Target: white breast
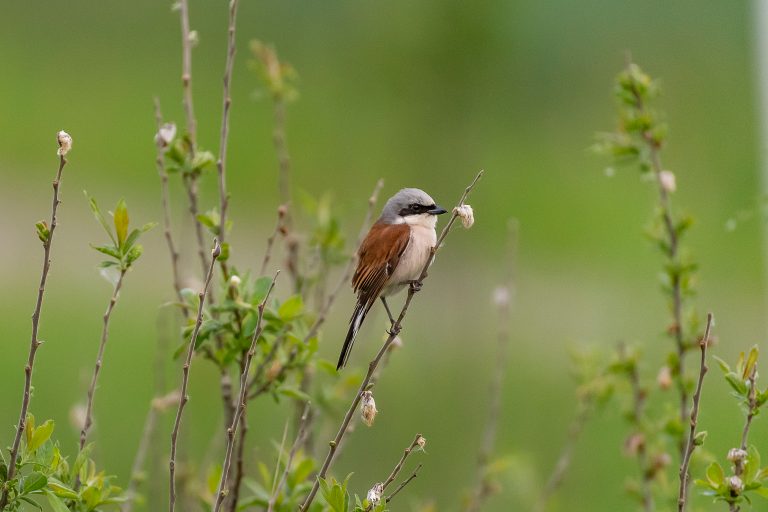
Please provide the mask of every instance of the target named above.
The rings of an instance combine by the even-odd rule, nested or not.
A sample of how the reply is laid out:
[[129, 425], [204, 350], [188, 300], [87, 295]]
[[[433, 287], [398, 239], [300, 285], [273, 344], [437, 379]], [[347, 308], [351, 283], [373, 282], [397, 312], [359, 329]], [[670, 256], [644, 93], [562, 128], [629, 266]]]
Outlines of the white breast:
[[410, 223], [410, 240], [397, 265], [387, 285], [382, 292], [382, 295], [387, 296], [397, 293], [407, 285], [409, 281], [416, 280], [420, 275], [430, 256], [431, 249], [436, 245], [436, 234], [434, 226], [434, 221], [426, 225], [422, 223]]

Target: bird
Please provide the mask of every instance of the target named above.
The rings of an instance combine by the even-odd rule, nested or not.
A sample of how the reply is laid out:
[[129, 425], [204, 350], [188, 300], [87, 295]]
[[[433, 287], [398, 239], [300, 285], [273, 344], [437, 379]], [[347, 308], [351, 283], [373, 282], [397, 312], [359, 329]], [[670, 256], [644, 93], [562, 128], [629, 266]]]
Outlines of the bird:
[[377, 299], [381, 299], [393, 327], [395, 322], [385, 298], [398, 293], [408, 285], [417, 286], [417, 281], [437, 242], [436, 230], [437, 216], [446, 213], [426, 192], [417, 188], [402, 188], [387, 201], [378, 220], [373, 224], [357, 251], [358, 263], [352, 279], [352, 287], [357, 296], [356, 304], [350, 319], [349, 328], [338, 360], [337, 371], [346, 365], [355, 339], [366, 316]]

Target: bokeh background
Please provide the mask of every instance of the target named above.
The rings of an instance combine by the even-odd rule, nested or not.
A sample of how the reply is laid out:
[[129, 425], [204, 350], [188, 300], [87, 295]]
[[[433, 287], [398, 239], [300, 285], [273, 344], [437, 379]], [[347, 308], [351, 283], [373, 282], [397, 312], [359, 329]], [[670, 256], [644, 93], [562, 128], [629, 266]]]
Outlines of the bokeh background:
[[[575, 411], [568, 348], [591, 345], [607, 352], [620, 340], [647, 344], [644, 376], [651, 383], [669, 345], [664, 335], [668, 312], [657, 281], [661, 260], [643, 235], [656, 192], [631, 168], [605, 176], [610, 162], [589, 152], [594, 134], [614, 127], [612, 81], [628, 50], [647, 71], [663, 80], [662, 107], [672, 128], [663, 162], [679, 179], [673, 202], [698, 220], [687, 242], [701, 268], [697, 307], [717, 314], [718, 355], [727, 359], [766, 338], [753, 12], [749, 2], [643, 2], [479, 0], [323, 2], [265, 0], [241, 3], [234, 82], [229, 172], [234, 258], [240, 267], [258, 268], [278, 203], [276, 161], [271, 141], [271, 108], [247, 62], [249, 39], [269, 41], [298, 71], [300, 98], [290, 106], [288, 125], [295, 188], [316, 196], [330, 194], [352, 240], [364, 215], [366, 198], [378, 178], [385, 178], [384, 197], [405, 185], [424, 188], [443, 204], [452, 204], [478, 168], [487, 172], [471, 199], [478, 220], [473, 230], [453, 232], [407, 318], [404, 349], [395, 356], [377, 388], [378, 428], [358, 430], [333, 471], [341, 477], [354, 470], [352, 489], [361, 494], [388, 472], [417, 430], [430, 440], [421, 475], [393, 506], [406, 511], [432, 499], [440, 510], [457, 510], [458, 496], [473, 483], [475, 459], [488, 406], [488, 386], [495, 357], [495, 315], [490, 296], [505, 272], [505, 223], [513, 216], [520, 226], [510, 365], [506, 374], [497, 452], [511, 456], [514, 466], [502, 479], [504, 490], [487, 504], [486, 510], [525, 510], [551, 469]], [[58, 435], [69, 454], [76, 450], [76, 431], [68, 419], [72, 406], [83, 400], [97, 347], [101, 315], [111, 289], [94, 268], [100, 259], [87, 245], [103, 238], [82, 194], [85, 188], [106, 207], [124, 196], [136, 222], [160, 220], [159, 185], [154, 165], [152, 97], [160, 97], [166, 118], [182, 123], [179, 22], [168, 1], [5, 2], [0, 10], [0, 377], [0, 443], [10, 444], [17, 415], [41, 254], [33, 222], [48, 216], [57, 129], [71, 132], [75, 144], [65, 174], [53, 266], [44, 309], [32, 411], [40, 418], [56, 418]], [[145, 254], [129, 277], [116, 312], [96, 404], [98, 461], [125, 483], [151, 393], [160, 304], [172, 297], [168, 260], [160, 228], [145, 239]], [[621, 453], [625, 430], [619, 405], [613, 404], [588, 424], [553, 510], [632, 510], [623, 485], [636, 466]], [[191, 21], [201, 40], [194, 52], [193, 76], [201, 146], [217, 150], [225, 44], [226, 3], [192, 0]], [[195, 366], [185, 425], [189, 455], [200, 458], [218, 423], [217, 384], [209, 367]], [[711, 449], [721, 455], [736, 442], [743, 420], [715, 371], [706, 383], [701, 419]], [[290, 406], [265, 403], [251, 412], [250, 456], [270, 462]], [[332, 360], [338, 349], [353, 297], [345, 292], [324, 332], [321, 351]], [[196, 277], [191, 228], [181, 209], [183, 198], [178, 186], [173, 191], [188, 277]], [[362, 366], [373, 353], [379, 336], [371, 326], [356, 346], [352, 364]], [[217, 204], [213, 176], [203, 181], [203, 210]], [[765, 438], [767, 424], [758, 419], [753, 439]], [[383, 326], [381, 313], [369, 324]]]

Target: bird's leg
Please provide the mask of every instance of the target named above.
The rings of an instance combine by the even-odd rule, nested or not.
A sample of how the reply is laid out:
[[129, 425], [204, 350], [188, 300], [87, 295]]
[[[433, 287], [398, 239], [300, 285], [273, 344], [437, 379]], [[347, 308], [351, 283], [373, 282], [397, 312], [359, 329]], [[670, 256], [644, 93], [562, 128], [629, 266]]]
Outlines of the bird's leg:
[[391, 312], [385, 299], [385, 297], [381, 296], [380, 297], [380, 298], [384, 306], [389, 318], [391, 324], [394, 325], [395, 321]]
[[422, 282], [419, 280], [412, 280], [408, 282], [411, 292], [417, 292], [421, 290], [422, 286]]

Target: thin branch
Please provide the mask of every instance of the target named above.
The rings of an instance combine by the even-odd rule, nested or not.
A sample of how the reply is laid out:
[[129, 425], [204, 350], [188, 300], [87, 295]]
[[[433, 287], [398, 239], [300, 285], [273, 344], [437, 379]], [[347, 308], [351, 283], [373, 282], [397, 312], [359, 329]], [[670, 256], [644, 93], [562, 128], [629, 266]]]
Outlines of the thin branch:
[[[402, 469], [407, 459], [414, 449], [424, 443], [423, 436], [417, 433], [413, 441], [404, 451], [403, 455], [386, 480], [381, 485], [381, 493], [395, 480]], [[373, 508], [373, 503], [370, 503], [364, 511], [367, 512]], [[392, 494], [393, 495], [400, 491], [399, 490]]]
[[741, 450], [746, 451], [750, 427], [753, 419], [758, 412], [757, 395], [757, 386], [756, 382], [757, 376], [757, 362], [755, 362], [749, 378], [750, 388], [748, 396], [748, 409], [746, 421], [742, 432], [741, 445]]
[[285, 233], [284, 220], [287, 210], [287, 204], [283, 204], [278, 207], [277, 214], [277, 220], [273, 231], [267, 240], [267, 245], [260, 270], [259, 275], [264, 275], [270, 260], [276, 237], [279, 233]]
[[[379, 363], [402, 328], [402, 323], [407, 313], [410, 304], [417, 290], [426, 278], [428, 270], [441, 246], [443, 241], [449, 232], [458, 216], [455, 210], [450, 219], [437, 240], [435, 247], [431, 250], [430, 255], [420, 274], [415, 286], [409, 287], [407, 297], [399, 315], [391, 329], [390, 334], [375, 357], [369, 364], [367, 373], [354, 397], [350, 406], [347, 411], [334, 439], [329, 444], [329, 451], [308, 495], [299, 510], [303, 512], [307, 511], [319, 490], [320, 480], [325, 478], [334, 458], [338, 446], [342, 439], [362, 397], [363, 392], [367, 390], [372, 377]], [[471, 183], [465, 190], [458, 204], [463, 205], [466, 198], [484, 172], [480, 171]]]
[[[59, 190], [63, 169], [67, 162], [64, 152], [60, 152], [58, 169], [55, 179], [52, 184], [53, 194], [50, 225], [47, 239], [43, 242], [44, 252], [43, 264], [35, 308], [32, 317], [32, 331], [28, 358], [24, 369], [25, 375], [25, 382], [20, 413], [11, 450], [6, 483], [14, 479], [21, 438], [26, 426], [26, 421], [31, 395], [32, 378], [36, 352], [42, 343], [38, 338], [39, 325], [46, 283], [51, 263], [51, 250], [54, 232], [57, 225], [57, 210], [60, 203], [59, 196]], [[3, 486], [2, 495], [0, 495], [0, 511], [8, 504], [8, 486]]]
[[198, 176], [193, 174], [188, 176], [183, 176], [183, 182], [188, 198], [189, 205], [188, 210], [192, 219], [195, 232], [196, 243], [198, 256], [204, 273], [206, 272], [209, 265], [208, 257], [206, 253], [203, 228], [198, 218], [199, 214], [198, 199]]
[[180, 8], [180, 15], [182, 42], [182, 75], [183, 97], [184, 108], [186, 117], [187, 131], [193, 157], [197, 149], [196, 130], [196, 119], [194, 113], [192, 90], [192, 59], [191, 54], [193, 41], [190, 35], [190, 30], [188, 0], [180, 0], [179, 4]]
[[707, 348], [709, 344], [711, 331], [713, 320], [713, 316], [710, 312], [707, 316], [707, 321], [705, 333], [703, 338], [699, 343], [701, 351], [700, 370], [696, 388], [693, 398], [693, 403], [690, 414], [690, 428], [685, 450], [679, 473], [680, 483], [679, 488], [678, 507], [678, 511], [682, 512], [686, 506], [688, 483], [690, 477], [689, 466], [691, 457], [696, 445], [695, 443], [696, 431], [703, 380], [708, 370], [706, 363], [706, 358]]
[[[665, 251], [670, 261], [676, 263], [679, 258], [679, 238], [673, 217], [669, 192], [664, 185], [662, 177], [663, 169], [660, 156], [661, 144], [649, 130], [641, 135], [647, 146], [652, 170], [658, 186], [659, 200], [668, 246]], [[685, 381], [684, 362], [686, 351], [685, 339], [682, 320], [683, 310], [682, 284], [679, 273], [674, 273], [670, 285], [672, 292], [672, 305], [673, 323], [672, 328], [678, 357], [676, 382], [680, 398], [679, 405], [679, 415], [681, 422], [685, 424], [688, 407], [688, 392]], [[646, 108], [641, 93], [634, 88], [632, 92], [635, 99], [635, 105], [638, 111], [645, 114]], [[685, 451], [684, 438], [680, 437], [679, 448], [682, 460]]]
[[[291, 160], [287, 145], [286, 132], [286, 102], [283, 95], [276, 95], [273, 103], [274, 123], [273, 140], [279, 164], [279, 188], [281, 200], [283, 204], [287, 205], [291, 204], [291, 185], [290, 174]], [[287, 211], [285, 221], [289, 229], [291, 225], [291, 220], [290, 213]]]
[[273, 289], [279, 273], [279, 270], [273, 278], [266, 295], [261, 303], [258, 307], [258, 318], [250, 346], [247, 353], [240, 381], [240, 390], [238, 398], [237, 408], [231, 424], [227, 431], [227, 447], [220, 480], [216, 497], [214, 512], [218, 512], [227, 493], [226, 487], [231, 461], [235, 436], [241, 416], [245, 410], [247, 405], [248, 377], [251, 362], [255, 353], [258, 340], [263, 330], [263, 315], [266, 304]]
[[122, 512], [132, 512], [136, 497], [138, 487], [144, 478], [143, 475], [145, 462], [157, 424], [157, 420], [160, 414], [165, 411], [172, 405], [178, 402], [180, 395], [177, 389], [161, 397], [157, 397], [152, 400], [145, 421], [139, 444], [131, 471], [131, 476], [125, 493], [126, 499], [125, 503], [122, 508]]
[[416, 478], [423, 465], [419, 464], [413, 472], [407, 479], [400, 483], [393, 493], [386, 497], [385, 502], [388, 503], [406, 486], [414, 479]]
[[[93, 402], [98, 378], [103, 362], [103, 357], [109, 334], [109, 326], [111, 315], [119, 296], [119, 294], [127, 269], [122, 269], [103, 317], [103, 325], [100, 343], [90, 385], [87, 394], [87, 403], [85, 420], [80, 433], [79, 448], [80, 453], [84, 449], [88, 433], [92, 424]], [[78, 478], [75, 485], [76, 491], [80, 483]]]
[[230, 89], [236, 48], [235, 41], [238, 0], [230, 0], [229, 5], [228, 38], [227, 56], [223, 81], [223, 100], [219, 152], [217, 163], [220, 203], [220, 214], [219, 235], [222, 245], [225, 241], [228, 203], [229, 198], [226, 187], [226, 171], [229, 124], [231, 102]]
[[169, 465], [170, 472], [169, 511], [174, 512], [176, 499], [175, 470], [176, 463], [177, 441], [182, 416], [184, 408], [189, 399], [187, 392], [191, 362], [194, 352], [197, 339], [203, 320], [203, 315], [205, 299], [208, 294], [208, 290], [212, 277], [215, 263], [221, 252], [221, 247], [219, 241], [214, 238], [214, 247], [211, 253], [211, 260], [206, 275], [203, 289], [198, 294], [198, 298], [199, 302], [195, 325], [188, 347], [186, 358], [183, 367], [181, 394], [171, 436], [171, 451]]
[[[651, 485], [651, 480], [653, 477], [653, 473], [649, 472], [647, 461], [647, 451], [644, 441], [637, 448], [637, 459], [640, 472], [640, 493], [644, 510], [650, 512], [655, 509]], [[646, 392], [641, 385], [639, 372], [636, 363], [633, 363], [629, 373], [629, 377], [633, 400], [632, 420], [636, 427], [640, 427], [645, 408], [646, 396]]]
[[306, 433], [306, 429], [308, 421], [308, 417], [310, 410], [310, 404], [307, 402], [301, 417], [297, 434], [289, 454], [284, 470], [280, 479], [271, 494], [268, 504], [268, 512], [273, 512], [276, 501], [288, 477], [295, 456], [299, 448], [302, 444]]
[[[156, 140], [157, 153], [156, 154], [156, 166], [161, 182], [161, 200], [163, 212], [163, 222], [164, 234], [170, 255], [174, 289], [179, 303], [183, 303], [183, 298], [181, 292], [181, 287], [179, 270], [178, 266], [179, 254], [174, 242], [172, 235], [170, 205], [168, 186], [168, 175], [165, 167], [164, 152], [165, 146], [163, 141], [159, 136]], [[154, 102], [156, 123], [159, 135], [163, 122], [159, 99], [155, 97]], [[185, 318], [189, 318], [189, 311], [185, 308], [180, 308]], [[186, 4], [186, 0], [182, 2]]]

